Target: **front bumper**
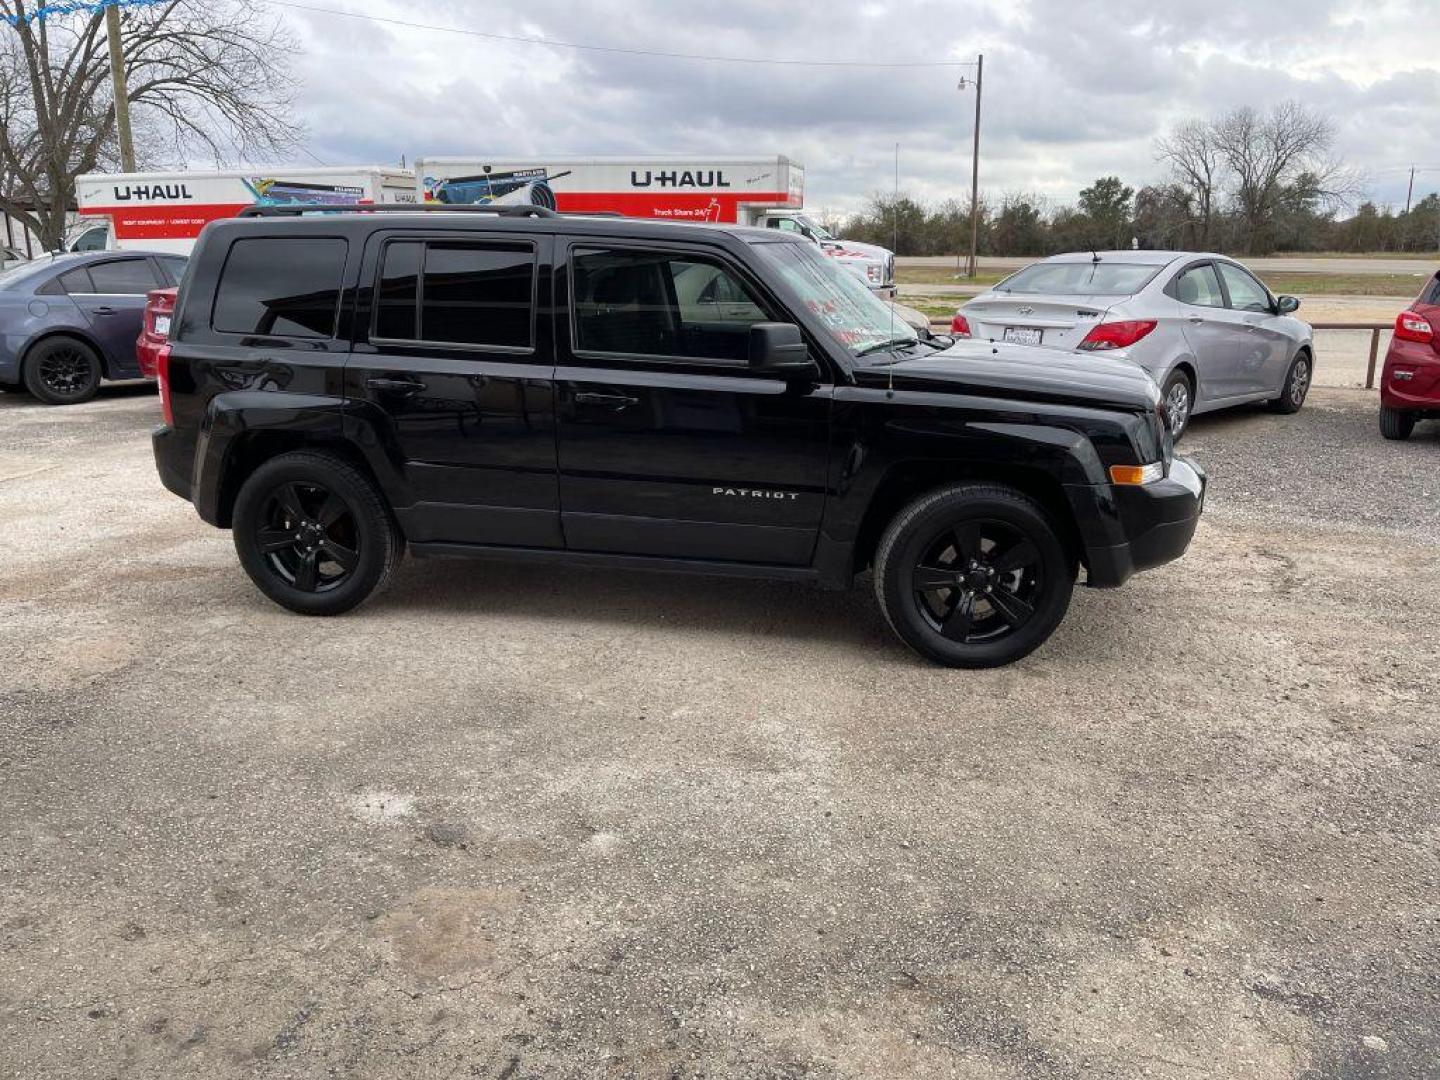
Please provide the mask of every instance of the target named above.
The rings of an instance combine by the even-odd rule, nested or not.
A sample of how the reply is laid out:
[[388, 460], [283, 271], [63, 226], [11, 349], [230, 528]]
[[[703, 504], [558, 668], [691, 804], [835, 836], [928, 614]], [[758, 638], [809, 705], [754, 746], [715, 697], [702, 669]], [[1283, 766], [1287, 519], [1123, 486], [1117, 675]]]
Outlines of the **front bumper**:
[[1133, 574], [1179, 558], [1187, 549], [1196, 529], [1202, 512], [1208, 477], [1200, 466], [1187, 458], [1174, 457], [1166, 479], [1143, 487], [1113, 488], [1115, 496], [1113, 507], [1121, 532], [1128, 540], [1118, 544], [1086, 547], [1087, 585], [1107, 588], [1121, 585]]

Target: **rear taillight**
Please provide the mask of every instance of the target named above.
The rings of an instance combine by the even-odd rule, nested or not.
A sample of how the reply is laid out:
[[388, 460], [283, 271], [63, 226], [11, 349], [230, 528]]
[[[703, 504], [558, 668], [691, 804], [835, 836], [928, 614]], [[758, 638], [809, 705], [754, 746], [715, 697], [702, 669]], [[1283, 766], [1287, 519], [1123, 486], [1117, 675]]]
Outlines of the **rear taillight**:
[[1155, 329], [1157, 324], [1155, 320], [1126, 320], [1096, 324], [1078, 346], [1079, 349], [1089, 351], [1103, 351], [1131, 346], [1142, 339]]
[[970, 327], [967, 319], [962, 315], [958, 313], [952, 319], [950, 330], [952, 336], [958, 338], [968, 338], [972, 336]]
[[1394, 330], [1394, 337], [1402, 340], [1426, 343], [1434, 342], [1434, 333], [1431, 322], [1423, 316], [1415, 312], [1406, 310], [1400, 313], [1396, 320]]
[[171, 345], [167, 342], [160, 346], [156, 352], [156, 375], [162, 410], [162, 418], [165, 425], [174, 427], [174, 420], [171, 393], [169, 366], [171, 350]]

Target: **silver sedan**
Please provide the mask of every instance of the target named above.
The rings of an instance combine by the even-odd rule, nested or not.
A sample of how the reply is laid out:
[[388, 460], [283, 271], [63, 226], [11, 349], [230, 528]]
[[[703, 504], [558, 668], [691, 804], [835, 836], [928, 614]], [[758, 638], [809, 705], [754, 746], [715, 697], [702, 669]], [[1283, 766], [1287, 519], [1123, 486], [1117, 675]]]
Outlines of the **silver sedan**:
[[1222, 255], [1163, 251], [1089, 251], [1054, 256], [1026, 267], [959, 308], [953, 329], [976, 338], [1113, 354], [1134, 361], [1150, 373], [1160, 387], [1172, 432], [1179, 437], [1192, 415], [1251, 402], [1268, 402], [1277, 412], [1292, 413], [1302, 406], [1311, 381], [1315, 356], [1310, 325], [1291, 316], [1300, 303], [1294, 296], [1274, 296], [1246, 267]]

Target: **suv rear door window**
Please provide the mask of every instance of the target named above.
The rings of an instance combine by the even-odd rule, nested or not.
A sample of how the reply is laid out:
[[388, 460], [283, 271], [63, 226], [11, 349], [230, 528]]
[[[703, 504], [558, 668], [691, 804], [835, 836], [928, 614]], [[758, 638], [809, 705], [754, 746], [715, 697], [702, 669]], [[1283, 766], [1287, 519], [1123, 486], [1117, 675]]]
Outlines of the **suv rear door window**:
[[307, 338], [333, 338], [347, 246], [340, 238], [293, 237], [241, 239], [232, 244], [217, 289], [212, 326], [217, 332]]
[[575, 349], [583, 351], [730, 363], [744, 362], [747, 355], [749, 326], [768, 319], [761, 305], [745, 284], [720, 263], [697, 255], [627, 250], [576, 249], [572, 253]]
[[384, 339], [519, 350], [532, 349], [536, 255], [533, 244], [496, 241], [406, 241], [391, 241], [385, 248], [378, 291], [374, 337]]
[[89, 264], [89, 270], [94, 292], [109, 295], [143, 295], [162, 284], [157, 280], [148, 259], [142, 258], [122, 259]]

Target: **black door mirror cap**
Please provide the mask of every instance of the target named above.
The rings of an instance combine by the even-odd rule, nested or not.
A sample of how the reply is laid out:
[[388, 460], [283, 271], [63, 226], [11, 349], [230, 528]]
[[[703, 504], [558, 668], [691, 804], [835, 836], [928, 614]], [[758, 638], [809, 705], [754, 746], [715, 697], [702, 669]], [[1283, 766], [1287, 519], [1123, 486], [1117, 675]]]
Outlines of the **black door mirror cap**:
[[815, 368], [799, 326], [793, 323], [771, 322], [751, 323], [748, 339], [748, 365], [751, 370], [793, 373], [813, 373]]

